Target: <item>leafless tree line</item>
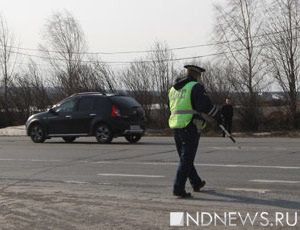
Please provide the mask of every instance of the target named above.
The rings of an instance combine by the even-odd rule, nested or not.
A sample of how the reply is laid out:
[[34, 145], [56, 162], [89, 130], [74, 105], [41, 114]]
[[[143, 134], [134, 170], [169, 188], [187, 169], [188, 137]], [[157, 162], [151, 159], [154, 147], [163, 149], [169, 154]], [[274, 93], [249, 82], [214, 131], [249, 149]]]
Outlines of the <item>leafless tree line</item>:
[[[172, 60], [173, 56], [172, 52], [169, 51], [167, 45], [163, 43], [156, 42], [152, 49], [153, 51], [145, 57], [132, 63], [122, 74], [121, 78], [123, 83], [124, 88], [128, 89], [130, 94], [138, 99], [141, 103], [147, 115], [148, 122], [149, 121], [155, 122], [157, 127], [166, 127], [169, 115], [168, 102], [168, 91], [173, 84], [175, 79], [179, 76], [179, 72], [175, 68], [173, 63], [165, 60]], [[155, 106], [159, 109], [159, 116], [153, 116], [152, 112]]]
[[260, 102], [258, 98], [259, 93], [267, 88], [270, 83], [277, 83], [286, 96], [286, 100], [289, 106], [289, 115], [290, 128], [295, 128], [297, 125], [297, 100], [299, 93], [299, 28], [299, 0], [275, 0], [271, 1], [257, 0], [228, 0], [226, 6], [216, 6], [217, 16], [216, 34], [219, 47], [225, 53], [221, 61], [227, 65], [233, 65], [233, 70], [228, 79], [229, 84], [233, 87], [233, 91], [242, 93], [237, 99], [241, 105], [245, 105], [244, 109], [240, 110], [241, 115], [247, 128], [257, 130], [262, 120]]
[[[0, 50], [1, 86], [0, 105], [3, 125], [9, 124], [16, 120], [24, 120], [32, 113], [37, 110], [42, 110], [61, 99], [71, 94], [84, 91], [114, 92], [121, 89], [125, 89], [140, 102], [146, 112], [147, 120], [162, 128], [166, 127], [169, 114], [167, 94], [175, 79], [183, 75], [182, 67], [177, 65], [172, 52], [166, 43], [158, 42], [154, 43], [150, 53], [136, 60], [120, 71], [116, 71], [110, 66], [101, 61], [100, 57], [88, 55], [87, 43], [84, 33], [77, 20], [68, 11], [52, 14], [45, 23], [43, 40], [39, 45], [43, 58], [49, 65], [48, 78], [45, 74], [33, 60], [29, 61], [27, 67], [21, 70], [16, 68], [18, 53], [13, 47], [17, 46], [4, 18], [0, 17]], [[195, 60], [187, 62], [203, 65], [207, 70], [202, 79], [214, 103], [222, 104], [226, 96], [235, 95], [234, 102], [240, 106], [239, 113], [241, 117], [243, 129], [258, 130], [262, 121], [260, 93], [275, 83], [285, 92], [289, 115], [290, 127], [297, 127], [297, 99], [299, 95], [299, 19], [299, 2], [292, 0], [274, 0], [270, 1], [252, 0], [228, 0], [225, 5], [215, 5], [216, 13], [215, 39], [217, 52], [223, 54], [212, 60], [201, 62]], [[159, 113], [155, 114], [155, 108], [159, 109]]]

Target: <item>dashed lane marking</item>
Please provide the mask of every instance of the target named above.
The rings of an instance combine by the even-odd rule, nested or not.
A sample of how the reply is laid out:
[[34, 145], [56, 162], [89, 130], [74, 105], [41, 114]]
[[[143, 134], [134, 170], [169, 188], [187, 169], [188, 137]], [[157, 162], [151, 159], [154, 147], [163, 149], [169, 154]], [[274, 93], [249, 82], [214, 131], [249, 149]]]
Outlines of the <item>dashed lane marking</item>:
[[280, 180], [268, 180], [256, 179], [254, 180], [250, 180], [250, 182], [265, 183], [275, 183], [290, 184], [300, 184], [300, 181], [296, 181]]
[[77, 184], [88, 184], [88, 182], [77, 181], [71, 180], [67, 180], [69, 181], [64, 181], [64, 183]]
[[104, 173], [100, 173], [96, 175], [101, 176], [105, 176], [120, 177], [134, 177], [149, 178], [163, 178], [166, 176], [158, 175], [149, 175], [133, 174], [116, 174]]
[[63, 162], [60, 160], [52, 160], [48, 159], [50, 160], [35, 159], [21, 159], [5, 158], [0, 158], [0, 161], [17, 161], [32, 162]]
[[269, 192], [272, 190], [264, 189], [260, 189], [244, 188], [226, 188], [226, 190], [233, 191], [249, 192], [254, 192], [263, 194], [267, 192]]
[[[214, 164], [197, 163], [193, 164], [196, 166], [209, 167], [217, 167], [238, 168], [253, 168], [274, 169], [280, 169], [299, 170], [300, 166], [280, 166], [276, 165], [272, 166], [262, 165], [253, 165], [233, 164]], [[100, 161], [96, 162], [88, 161], [78, 161], [84, 163], [89, 163], [94, 164], [92, 163], [101, 164], [113, 164], [134, 165], [155, 165], [160, 166], [167, 165], [176, 165], [177, 167], [178, 163], [176, 162], [140, 162], [120, 161]], [[20, 159], [4, 158], [0, 158], [0, 161], [10, 161], [31, 162], [63, 162], [62, 160], [48, 159], [50, 160], [30, 159]]]
[[[245, 165], [225, 164], [210, 164], [198, 163], [193, 164], [196, 166], [211, 167], [219, 167], [238, 168], [261, 168], [280, 169], [300, 169], [300, 167], [298, 166], [276, 166], [256, 165]], [[178, 163], [176, 162], [135, 162], [117, 161], [99, 161], [94, 163], [101, 164], [112, 164], [139, 165], [159, 165], [157, 166], [166, 165], [178, 165]], [[89, 162], [87, 163], [91, 163], [93, 162]]]

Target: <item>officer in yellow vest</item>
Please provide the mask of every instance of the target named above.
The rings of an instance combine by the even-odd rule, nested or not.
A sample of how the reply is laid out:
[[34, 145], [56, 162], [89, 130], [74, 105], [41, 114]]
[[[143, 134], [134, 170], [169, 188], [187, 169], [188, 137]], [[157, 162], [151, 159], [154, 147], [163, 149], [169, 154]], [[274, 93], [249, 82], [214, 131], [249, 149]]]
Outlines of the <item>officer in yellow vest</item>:
[[207, 95], [204, 86], [198, 82], [200, 80], [202, 72], [205, 72], [205, 69], [194, 65], [183, 66], [187, 69], [187, 75], [183, 78], [177, 79], [175, 84], [169, 91], [169, 105], [171, 114], [169, 120], [169, 125], [174, 131], [174, 135], [177, 151], [180, 159], [173, 189], [173, 195], [183, 198], [191, 197], [191, 193], [187, 193], [185, 189], [185, 185], [188, 178], [193, 188], [194, 192], [199, 192], [201, 188], [205, 186], [206, 182], [200, 178], [194, 166], [194, 161], [198, 146], [201, 128], [205, 127], [205, 120], [202, 118], [201, 113], [205, 113], [211, 116], [220, 124], [222, 123], [222, 116], [217, 107], [211, 103], [210, 99]]

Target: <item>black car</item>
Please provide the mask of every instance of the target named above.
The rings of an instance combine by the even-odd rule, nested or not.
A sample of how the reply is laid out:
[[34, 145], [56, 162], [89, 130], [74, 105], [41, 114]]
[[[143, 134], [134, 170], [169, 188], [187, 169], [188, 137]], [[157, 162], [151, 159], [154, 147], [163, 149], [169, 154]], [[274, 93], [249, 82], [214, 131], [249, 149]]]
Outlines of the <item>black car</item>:
[[95, 136], [99, 143], [110, 143], [112, 139], [119, 136], [123, 136], [131, 143], [138, 142], [144, 134], [145, 128], [144, 124], [145, 120], [145, 114], [140, 104], [133, 98], [128, 96], [114, 95], [107, 95], [96, 92], [83, 93], [75, 94], [61, 101], [46, 112], [35, 114], [29, 117], [26, 124], [27, 135], [31, 137], [32, 141], [36, 143], [42, 143], [47, 139], [55, 137], [62, 137], [65, 142], [73, 142], [76, 138], [84, 136]]

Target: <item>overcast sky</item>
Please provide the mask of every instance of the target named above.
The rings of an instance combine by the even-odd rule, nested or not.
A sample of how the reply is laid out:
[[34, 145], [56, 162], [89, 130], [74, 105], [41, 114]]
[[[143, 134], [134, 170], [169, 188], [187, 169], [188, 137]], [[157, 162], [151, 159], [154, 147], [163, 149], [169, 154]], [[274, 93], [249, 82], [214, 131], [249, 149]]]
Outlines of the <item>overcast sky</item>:
[[[79, 22], [85, 34], [91, 52], [110, 52], [134, 50], [147, 50], [153, 45], [154, 41], [164, 41], [168, 44], [170, 48], [176, 47], [210, 43], [212, 36], [212, 31], [214, 23], [214, 16], [213, 3], [218, 2], [224, 2], [224, 0], [117, 0], [20, 0], [0, 0], [1, 4], [1, 13], [6, 20], [11, 31], [13, 31], [21, 47], [32, 48], [37, 48], [38, 43], [41, 42], [41, 32], [47, 18], [53, 13], [57, 11], [68, 10]], [[211, 51], [206, 48], [198, 48], [187, 50], [179, 51], [175, 54], [178, 58], [194, 55], [205, 55]], [[117, 56], [117, 60], [125, 60], [129, 57], [122, 56]], [[104, 57], [105, 60], [111, 60], [110, 57]]]

